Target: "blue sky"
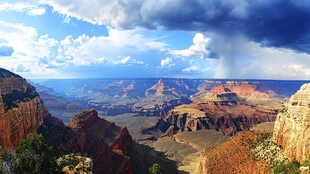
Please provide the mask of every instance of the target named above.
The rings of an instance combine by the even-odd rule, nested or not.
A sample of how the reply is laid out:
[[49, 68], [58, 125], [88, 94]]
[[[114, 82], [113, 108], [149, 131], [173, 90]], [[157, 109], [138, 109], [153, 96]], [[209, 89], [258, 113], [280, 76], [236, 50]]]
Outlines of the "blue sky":
[[287, 1], [279, 0], [268, 1], [240, 0], [135, 0], [91, 0], [87, 1], [79, 0], [72, 1], [50, 0], [28, 0], [24, 1], [10, 0], [0, 0], [0, 67], [6, 68], [27, 78], [103, 78], [154, 77], [199, 78], [273, 79], [310, 79], [310, 3], [306, 0]]

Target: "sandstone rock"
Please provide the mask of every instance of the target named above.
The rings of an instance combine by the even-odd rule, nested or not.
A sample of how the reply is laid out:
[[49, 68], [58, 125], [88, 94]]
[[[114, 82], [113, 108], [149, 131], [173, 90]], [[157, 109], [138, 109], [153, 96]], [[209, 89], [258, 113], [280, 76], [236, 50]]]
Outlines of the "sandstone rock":
[[[156, 130], [164, 131], [163, 135], [171, 135], [172, 132], [194, 131], [202, 129], [209, 129], [223, 132], [224, 135], [233, 135], [240, 131], [245, 131], [250, 130], [250, 128], [257, 124], [265, 122], [274, 122], [277, 114], [277, 110], [280, 106], [280, 101], [272, 98], [267, 94], [259, 91], [256, 91], [254, 87], [250, 85], [241, 84], [241, 86], [218, 86], [212, 89], [211, 92], [201, 94], [195, 97], [193, 102], [191, 104], [178, 106], [168, 112], [164, 118], [162, 118], [160, 122], [166, 122], [167, 124], [158, 124], [154, 127], [144, 130], [145, 133], [155, 132]], [[169, 123], [173, 128], [166, 129], [158, 126], [166, 126]], [[247, 91], [247, 90], [256, 95], [250, 95]], [[273, 104], [276, 103], [275, 106], [268, 106]], [[169, 132], [165, 131], [169, 130]]]
[[76, 153], [86, 154], [93, 159], [94, 164], [93, 171], [95, 173], [104, 173], [111, 174], [118, 173], [129, 174], [133, 173], [129, 155], [129, 148], [132, 142], [132, 139], [127, 130], [126, 127], [119, 127], [112, 123], [98, 117], [97, 111], [93, 110], [88, 110], [74, 116], [68, 126], [58, 124], [57, 120], [50, 116], [43, 120], [45, 127], [40, 127], [40, 132], [45, 137], [49, 144], [53, 146], [61, 155]]
[[98, 117], [98, 113], [94, 110], [88, 110], [90, 111], [85, 111], [73, 117], [68, 127], [74, 130], [77, 135], [76, 138], [76, 144], [73, 143], [69, 149], [75, 150], [81, 153], [85, 153], [91, 156], [94, 160], [94, 173], [124, 173], [129, 174], [133, 172], [131, 166], [130, 162], [130, 158], [128, 155], [128, 149], [132, 140], [126, 128], [121, 128], [112, 123]]
[[0, 143], [4, 149], [11, 148], [15, 148], [20, 140], [25, 138], [27, 134], [31, 133], [36, 132], [37, 128], [43, 124], [43, 119], [48, 113], [43, 104], [39, 96], [34, 87], [28, 84], [26, 80], [15, 74], [3, 69], [0, 69]]
[[302, 162], [307, 159], [310, 155], [310, 84], [304, 84], [297, 93], [292, 96], [284, 105], [284, 109], [281, 110], [278, 115], [275, 124], [273, 136], [275, 143], [276, 143], [283, 147], [285, 151], [285, 155], [291, 159], [294, 159], [300, 162]]

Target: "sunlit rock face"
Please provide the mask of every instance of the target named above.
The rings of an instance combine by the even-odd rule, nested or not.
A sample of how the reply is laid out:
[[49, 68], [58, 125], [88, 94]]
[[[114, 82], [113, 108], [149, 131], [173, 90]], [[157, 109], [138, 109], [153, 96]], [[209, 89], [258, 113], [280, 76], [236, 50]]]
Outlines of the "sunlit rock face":
[[175, 107], [166, 114], [166, 116], [161, 119], [155, 127], [148, 128], [144, 130], [144, 133], [150, 133], [159, 130], [165, 133], [161, 136], [168, 136], [178, 132], [189, 131], [196, 131], [202, 129], [209, 129], [223, 132], [224, 135], [234, 135], [239, 131], [248, 131], [252, 127], [257, 124], [265, 122], [274, 122], [277, 114], [277, 110], [281, 107], [281, 102], [266, 93], [256, 90], [254, 86], [245, 84], [227, 85], [214, 87], [210, 92], [202, 93], [199, 95], [191, 97], [193, 101], [192, 103], [182, 105]]
[[276, 120], [275, 125], [273, 136], [275, 143], [283, 147], [285, 151], [285, 155], [291, 159], [297, 160], [301, 162], [308, 158], [310, 155], [310, 83], [301, 86], [300, 90], [289, 99], [284, 105], [284, 107], [279, 113]]
[[20, 140], [25, 138], [27, 134], [31, 133], [36, 132], [37, 128], [43, 124], [43, 119], [48, 113], [43, 104], [35, 88], [29, 84], [28, 84], [26, 80], [19, 76], [4, 69], [0, 69], [0, 143], [4, 149], [9, 148], [15, 148]]

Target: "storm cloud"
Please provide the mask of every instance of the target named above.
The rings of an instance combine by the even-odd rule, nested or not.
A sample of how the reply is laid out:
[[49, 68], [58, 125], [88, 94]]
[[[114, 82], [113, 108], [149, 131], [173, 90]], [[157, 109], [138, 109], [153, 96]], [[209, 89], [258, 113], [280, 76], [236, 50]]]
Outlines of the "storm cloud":
[[[182, 30], [198, 32], [211, 32], [226, 35], [243, 34], [250, 40], [257, 42], [264, 46], [288, 48], [300, 52], [310, 53], [310, 9], [309, 11], [310, 2], [306, 0], [235, 0], [143, 0], [121, 0], [115, 1], [107, 0], [101, 1], [97, 0], [87, 1], [78, 0], [73, 2], [56, 0], [46, 0], [46, 3], [54, 7], [54, 10], [60, 13], [82, 19], [92, 23], [108, 25], [109, 27], [121, 29], [131, 29], [137, 27], [142, 27], [150, 29], [154, 29], [163, 28], [167, 30]], [[84, 7], [91, 4], [93, 10]]]

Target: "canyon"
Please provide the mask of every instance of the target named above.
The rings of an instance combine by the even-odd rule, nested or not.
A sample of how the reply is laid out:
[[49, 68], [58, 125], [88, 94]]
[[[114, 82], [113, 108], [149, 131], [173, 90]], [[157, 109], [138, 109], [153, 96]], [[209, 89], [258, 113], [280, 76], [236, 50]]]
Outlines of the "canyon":
[[[71, 102], [81, 104], [83, 109], [89, 109], [93, 108], [100, 112], [101, 115], [108, 116], [114, 116], [129, 113], [134, 113], [143, 116], [157, 116], [162, 117], [169, 111], [176, 106], [192, 103], [195, 97], [203, 93], [208, 92], [215, 87], [224, 85], [233, 87], [237, 94], [248, 98], [248, 102], [252, 98], [259, 97], [259, 93], [249, 96], [253, 90], [266, 94], [272, 97], [284, 101], [297, 90], [302, 84], [308, 81], [283, 81], [261, 80], [214, 80], [192, 79], [158, 79], [154, 78], [146, 79], [132, 79], [80, 79], [64, 80], [58, 79], [48, 80], [34, 84], [37, 88], [41, 85], [40, 89], [44, 90], [43, 86], [51, 88], [57, 93]], [[253, 89], [249, 88], [241, 92], [239, 86], [243, 86], [247, 85], [254, 87]], [[50, 90], [45, 89], [46, 93], [51, 94]]]
[[[147, 80], [90, 80], [86, 84], [84, 80], [66, 80], [67, 85], [57, 85], [57, 89], [34, 83], [37, 89], [20, 76], [0, 68], [0, 144], [5, 150], [15, 148], [20, 140], [24, 139], [29, 133], [39, 133], [43, 135], [47, 144], [52, 146], [59, 157], [64, 155], [78, 153], [85, 154], [93, 164], [93, 173], [144, 173], [155, 163], [160, 164], [163, 173], [228, 173], [232, 171], [236, 173], [269, 173], [276, 160], [296, 160], [303, 163], [309, 156], [309, 113], [310, 84], [302, 85], [303, 81], [293, 82], [213, 80], [152, 79]], [[297, 88], [301, 88], [295, 95], [289, 96], [291, 92]], [[285, 89], [281, 88], [289, 83], [294, 84]], [[275, 159], [270, 153], [277, 154]], [[60, 111], [67, 114], [56, 114]]]
[[[282, 102], [288, 99], [290, 95], [297, 91], [305, 81], [292, 82], [288, 81], [230, 80], [193, 80], [171, 79], [150, 79], [136, 80], [99, 80], [87, 82], [83, 81], [75, 84], [58, 91], [67, 91], [64, 96], [79, 101], [84, 101], [86, 107], [92, 107], [94, 103], [99, 111], [99, 116], [104, 118], [118, 125], [127, 127], [129, 132], [133, 137], [134, 141], [153, 148], [157, 151], [164, 152], [168, 159], [177, 162], [179, 172], [200, 173], [199, 165], [205, 148], [214, 148], [231, 140], [225, 137], [233, 136], [232, 140], [241, 131], [259, 130], [263, 128], [264, 132], [272, 132], [278, 111], [282, 109]], [[243, 150], [247, 151], [252, 144], [260, 140], [261, 135], [257, 134], [245, 134], [250, 136], [250, 137], [235, 141], [242, 143], [247, 142], [251, 142], [248, 147]], [[249, 167], [256, 165], [255, 161], [249, 161]], [[266, 171], [269, 164], [264, 164]], [[125, 88], [126, 93], [116, 91], [124, 91]], [[257, 155], [252, 152], [252, 156]], [[96, 87], [91, 86], [95, 83]], [[44, 84], [52, 83], [50, 81]], [[178, 149], [177, 153], [174, 149]], [[108, 92], [103, 92], [108, 89]], [[108, 85], [106, 81], [110, 82]]]
[[[37, 133], [42, 134], [46, 143], [52, 147], [58, 157], [66, 155], [79, 153], [88, 156], [88, 160], [92, 161], [93, 165], [92, 172], [97, 173], [122, 173], [127, 174], [134, 173], [145, 173], [152, 164], [158, 163], [163, 166], [162, 171], [166, 171], [174, 173], [177, 171], [174, 163], [163, 156], [158, 155], [154, 150], [151, 154], [147, 148], [133, 142], [131, 136], [126, 127], [120, 127], [99, 117], [97, 111], [92, 109], [84, 111], [72, 117], [68, 125], [64, 124], [61, 119], [52, 116], [45, 107], [40, 95], [36, 92], [36, 88], [29, 84], [26, 80], [19, 76], [4, 69], [0, 69], [0, 123], [0, 144], [4, 150], [16, 148], [20, 140], [24, 140], [29, 133]], [[80, 109], [79, 105], [67, 103], [67, 109], [73, 110]], [[55, 96], [51, 95], [47, 95], [42, 98], [49, 99], [51, 104]], [[47, 106], [54, 108], [60, 106], [56, 104]], [[141, 155], [136, 156], [137, 152]]]
[[[272, 170], [280, 163], [288, 163], [292, 160], [296, 160], [302, 164], [305, 160], [309, 159], [309, 149], [310, 144], [309, 133], [309, 118], [310, 84], [303, 84], [300, 88], [284, 105], [277, 115], [276, 120], [274, 124], [267, 124], [256, 126], [249, 132], [245, 132], [239, 133], [227, 141], [211, 148], [205, 148], [201, 154], [200, 159], [199, 172], [204, 174], [211, 173], [272, 173]], [[309, 166], [300, 167], [299, 172], [309, 173]]]

